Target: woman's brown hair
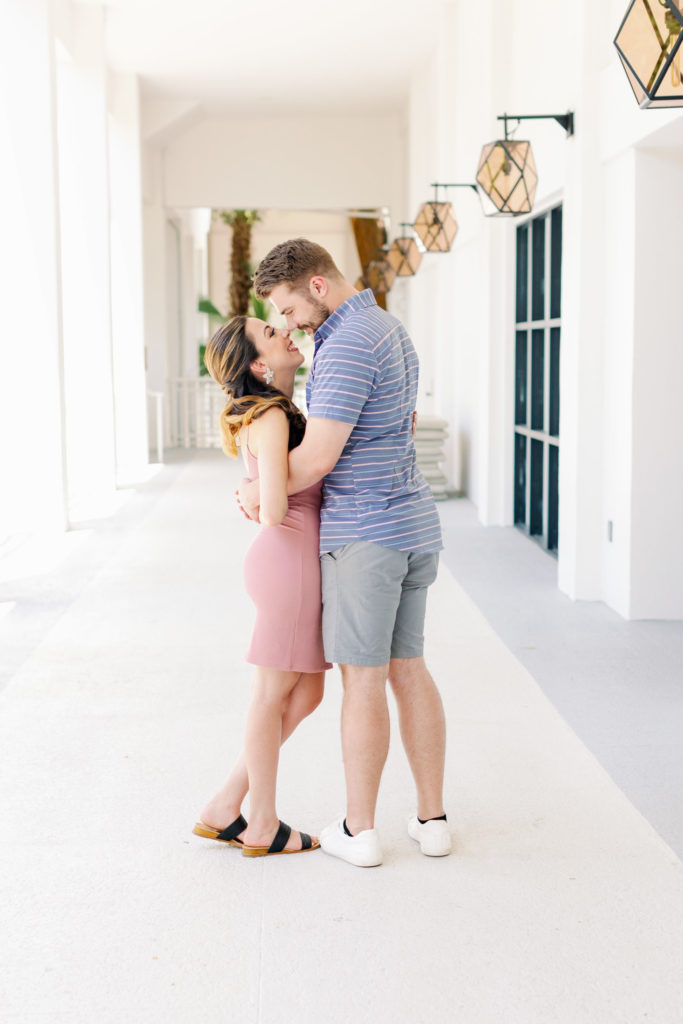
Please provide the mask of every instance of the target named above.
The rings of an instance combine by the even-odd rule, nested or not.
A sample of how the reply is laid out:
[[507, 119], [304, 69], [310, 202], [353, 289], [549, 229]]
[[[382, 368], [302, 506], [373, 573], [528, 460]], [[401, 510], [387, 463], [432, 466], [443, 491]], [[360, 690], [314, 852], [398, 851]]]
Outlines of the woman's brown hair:
[[305, 430], [305, 420], [301, 412], [287, 396], [252, 373], [249, 365], [260, 357], [254, 344], [246, 335], [246, 316], [235, 316], [217, 330], [208, 343], [204, 355], [204, 362], [212, 378], [223, 388], [228, 400], [220, 416], [223, 450], [230, 457], [237, 457], [237, 438], [241, 429], [273, 407], [281, 408], [289, 420], [289, 451], [301, 443]]

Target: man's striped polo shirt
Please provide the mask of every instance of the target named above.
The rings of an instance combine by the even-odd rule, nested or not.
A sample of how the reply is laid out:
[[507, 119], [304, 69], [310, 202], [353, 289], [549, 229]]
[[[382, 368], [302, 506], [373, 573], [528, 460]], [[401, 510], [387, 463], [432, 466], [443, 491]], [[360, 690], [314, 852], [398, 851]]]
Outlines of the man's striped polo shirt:
[[442, 548], [440, 523], [433, 496], [417, 465], [411, 427], [418, 386], [418, 357], [406, 330], [397, 319], [378, 307], [371, 290], [364, 290], [342, 303], [315, 333], [315, 353], [307, 386], [308, 417], [326, 418], [354, 425], [337, 464], [324, 480], [320, 540], [321, 554], [360, 539], [403, 551], [434, 552]]

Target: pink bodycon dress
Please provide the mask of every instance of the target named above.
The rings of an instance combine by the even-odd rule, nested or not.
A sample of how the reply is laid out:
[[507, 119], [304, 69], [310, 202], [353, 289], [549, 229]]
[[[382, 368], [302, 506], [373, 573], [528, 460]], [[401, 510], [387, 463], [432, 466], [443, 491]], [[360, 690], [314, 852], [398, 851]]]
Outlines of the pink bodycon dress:
[[[246, 660], [253, 665], [283, 670], [311, 673], [333, 667], [324, 658], [321, 627], [321, 581], [319, 555], [319, 541], [321, 482], [290, 496], [288, 511], [282, 523], [276, 526], [262, 526], [247, 552], [244, 563], [244, 579], [247, 592], [256, 606], [256, 621]], [[250, 478], [258, 477], [258, 462], [246, 444]]]

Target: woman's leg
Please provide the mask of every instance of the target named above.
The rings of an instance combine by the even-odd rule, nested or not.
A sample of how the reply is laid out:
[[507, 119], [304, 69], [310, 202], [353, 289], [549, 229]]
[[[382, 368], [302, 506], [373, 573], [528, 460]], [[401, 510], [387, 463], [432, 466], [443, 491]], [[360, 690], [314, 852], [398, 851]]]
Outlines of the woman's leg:
[[[249, 823], [241, 838], [246, 846], [268, 847], [276, 835], [279, 825], [276, 804], [277, 773], [282, 734], [282, 722], [287, 701], [300, 677], [299, 673], [290, 673], [258, 668], [254, 688], [254, 695], [247, 718], [244, 753], [249, 780]], [[293, 830], [284, 849], [301, 850], [301, 836]]]
[[[249, 782], [244, 750], [239, 756], [226, 782], [206, 806], [202, 812], [201, 819], [205, 824], [222, 829], [231, 823], [239, 816], [242, 803], [249, 789]], [[285, 741], [292, 733], [301, 721], [315, 710], [323, 698], [325, 673], [301, 673], [285, 699], [281, 719], [281, 742]], [[280, 675], [292, 675], [287, 672]]]

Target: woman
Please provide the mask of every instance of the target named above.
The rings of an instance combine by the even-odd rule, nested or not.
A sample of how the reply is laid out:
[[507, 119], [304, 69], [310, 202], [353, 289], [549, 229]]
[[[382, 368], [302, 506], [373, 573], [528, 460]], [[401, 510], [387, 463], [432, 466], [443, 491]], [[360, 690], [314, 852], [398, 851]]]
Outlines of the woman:
[[[261, 490], [260, 521], [263, 525], [247, 554], [244, 565], [245, 586], [258, 611], [247, 660], [256, 666], [253, 697], [247, 719], [244, 750], [223, 787], [206, 806], [193, 830], [194, 834], [240, 846], [245, 856], [303, 852], [320, 846], [317, 839], [291, 829], [278, 820], [275, 797], [279, 747], [301, 721], [317, 707], [323, 696], [325, 664], [321, 633], [321, 602], [318, 545], [321, 492], [319, 483], [287, 499], [288, 452], [302, 441], [306, 420], [292, 401], [295, 375], [304, 358], [285, 330], [278, 330], [256, 318], [236, 316], [220, 328], [207, 345], [204, 360], [211, 375], [229, 397], [220, 419], [225, 453], [234, 458], [240, 445], [250, 478], [259, 477]], [[250, 794], [249, 824], [241, 815], [240, 808], [248, 790]]]

